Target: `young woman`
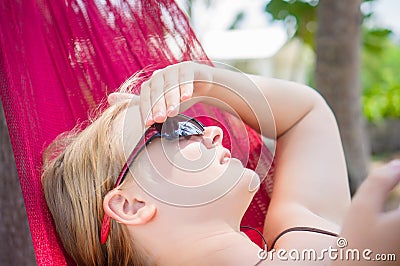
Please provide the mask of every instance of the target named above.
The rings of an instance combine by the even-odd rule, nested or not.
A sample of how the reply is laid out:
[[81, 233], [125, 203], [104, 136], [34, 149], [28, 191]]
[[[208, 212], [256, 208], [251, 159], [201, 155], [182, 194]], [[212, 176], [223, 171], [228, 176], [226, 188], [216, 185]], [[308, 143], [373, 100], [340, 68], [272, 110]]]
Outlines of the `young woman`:
[[[400, 164], [397, 160], [369, 177], [350, 206], [345, 164], [338, 129], [332, 112], [319, 94], [306, 86], [290, 82], [247, 75], [192, 62], [184, 62], [156, 71], [149, 80], [143, 83], [140, 97], [123, 92], [109, 95], [110, 107], [85, 129], [62, 136], [51, 145], [47, 152], [42, 179], [45, 196], [64, 247], [78, 265], [292, 265], [310, 265], [310, 260], [287, 261], [274, 258], [272, 252], [277, 249], [313, 249], [320, 254], [330, 247], [336, 247], [336, 233], [346, 239], [350, 248], [370, 249], [374, 252], [396, 253], [400, 244], [400, 209], [381, 214], [385, 197], [400, 180]], [[276, 167], [273, 193], [263, 232], [271, 249], [266, 258], [260, 255], [260, 248], [240, 232], [240, 221], [260, 183], [259, 177], [254, 171], [244, 168], [221, 144], [223, 137], [221, 129], [214, 126], [204, 127], [197, 120], [178, 114], [198, 102], [215, 105], [232, 113], [266, 137], [277, 138]], [[319, 265], [344, 264], [327, 256], [312, 262]]]

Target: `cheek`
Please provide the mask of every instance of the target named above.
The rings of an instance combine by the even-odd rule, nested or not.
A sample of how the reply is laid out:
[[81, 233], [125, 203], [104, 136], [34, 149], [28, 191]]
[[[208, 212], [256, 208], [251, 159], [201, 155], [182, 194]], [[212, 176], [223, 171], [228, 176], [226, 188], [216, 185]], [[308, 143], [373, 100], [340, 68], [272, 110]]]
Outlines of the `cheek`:
[[187, 141], [181, 141], [176, 145], [177, 149], [176, 154], [175, 153], [174, 160], [176, 160], [181, 158], [189, 162], [194, 162], [200, 160], [202, 156], [206, 151], [202, 149], [202, 145], [198, 142], [195, 143]]

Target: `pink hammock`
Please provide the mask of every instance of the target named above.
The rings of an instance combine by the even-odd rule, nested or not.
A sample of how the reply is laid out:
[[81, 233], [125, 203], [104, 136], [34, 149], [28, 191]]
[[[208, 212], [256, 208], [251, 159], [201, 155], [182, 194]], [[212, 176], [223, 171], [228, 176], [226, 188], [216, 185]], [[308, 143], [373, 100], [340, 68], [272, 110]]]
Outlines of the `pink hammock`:
[[[0, 38], [1, 60], [0, 73], [1, 95], [25, 202], [33, 242], [38, 265], [65, 265], [69, 260], [65, 255], [56, 235], [41, 189], [40, 180], [41, 152], [59, 134], [74, 127], [77, 122], [86, 120], [89, 112], [128, 77], [135, 72], [149, 66], [155, 69], [180, 61], [197, 59], [208, 60], [190, 27], [186, 18], [173, 0], [123, 0], [119, 1], [103, 0], [26, 0], [22, 1], [2, 0], [0, 4]], [[253, 131], [248, 129], [248, 136], [237, 135], [234, 130], [224, 133], [229, 136], [224, 144], [237, 152], [234, 154], [246, 160], [248, 155], [248, 166], [255, 168], [262, 148], [260, 137]], [[251, 206], [244, 217], [243, 224], [262, 228], [269, 201], [266, 186], [262, 186]], [[210, 116], [214, 119], [204, 118], [203, 122], [208, 125], [217, 119], [225, 127], [234, 129], [237, 122], [228, 115], [215, 109], [198, 106], [191, 113]], [[250, 138], [250, 149], [243, 144]], [[271, 162], [271, 155], [265, 165], [266, 170]]]

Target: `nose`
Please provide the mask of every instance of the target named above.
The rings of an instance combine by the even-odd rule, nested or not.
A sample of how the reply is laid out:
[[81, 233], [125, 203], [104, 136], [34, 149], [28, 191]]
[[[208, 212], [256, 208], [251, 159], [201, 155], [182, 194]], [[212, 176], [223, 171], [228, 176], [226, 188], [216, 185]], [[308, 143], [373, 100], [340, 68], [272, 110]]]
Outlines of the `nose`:
[[203, 133], [203, 141], [204, 145], [208, 148], [211, 148], [217, 145], [222, 145], [223, 133], [222, 129], [220, 127], [214, 126], [208, 126], [210, 127], [205, 127], [205, 129]]

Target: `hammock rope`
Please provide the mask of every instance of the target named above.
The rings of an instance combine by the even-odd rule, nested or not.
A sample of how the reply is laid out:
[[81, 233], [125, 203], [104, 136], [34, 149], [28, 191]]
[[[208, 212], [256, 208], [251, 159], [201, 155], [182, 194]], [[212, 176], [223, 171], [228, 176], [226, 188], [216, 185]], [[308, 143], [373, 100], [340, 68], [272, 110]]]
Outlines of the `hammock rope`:
[[[37, 261], [37, 265], [61, 265], [72, 264], [64, 253], [56, 234], [52, 221], [44, 200], [40, 182], [41, 155], [44, 149], [58, 134], [71, 129], [78, 123], [86, 120], [89, 113], [126, 79], [134, 73], [145, 68], [158, 69], [177, 62], [188, 60], [209, 60], [190, 27], [188, 20], [173, 0], [122, 0], [118, 1], [102, 0], [68, 0], [62, 1], [44, 0], [0, 1], [0, 92], [21, 185]], [[237, 156], [242, 156], [248, 167], [255, 168], [261, 152], [265, 147], [257, 133], [248, 128], [248, 136], [237, 135], [234, 130], [225, 133], [225, 146], [237, 151]], [[267, 185], [263, 185], [257, 194], [243, 220], [243, 225], [262, 228], [269, 201]], [[187, 113], [191, 115], [203, 116], [204, 125], [219, 123], [224, 128], [234, 128], [237, 122], [233, 117], [228, 114], [207, 106], [198, 105]], [[269, 169], [273, 157], [269, 153], [264, 168]], [[271, 183], [273, 171], [269, 171], [267, 183]], [[244, 141], [249, 141], [250, 148], [243, 149]]]

